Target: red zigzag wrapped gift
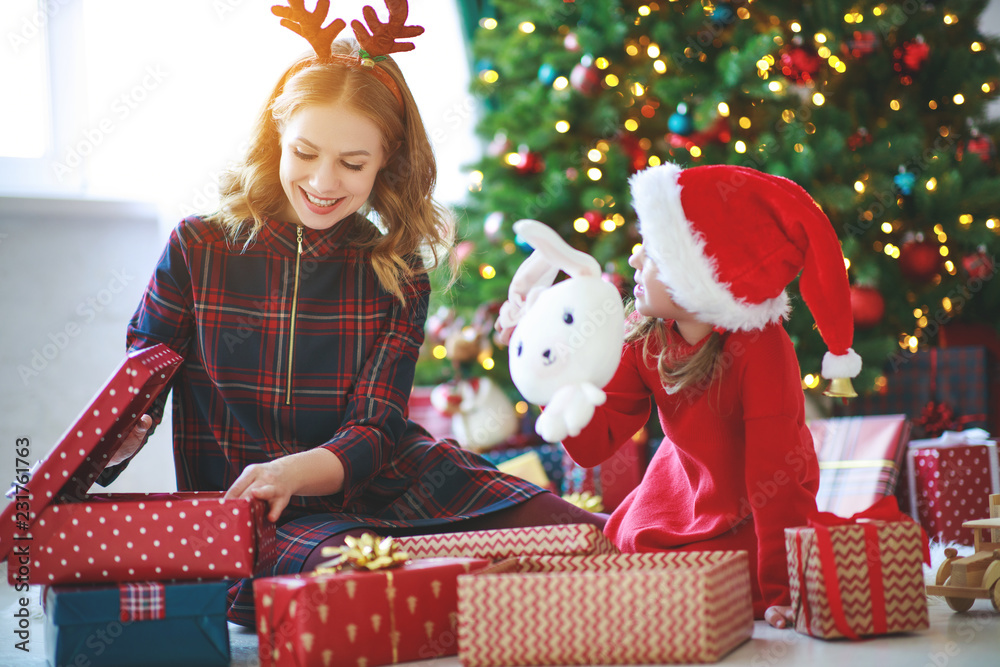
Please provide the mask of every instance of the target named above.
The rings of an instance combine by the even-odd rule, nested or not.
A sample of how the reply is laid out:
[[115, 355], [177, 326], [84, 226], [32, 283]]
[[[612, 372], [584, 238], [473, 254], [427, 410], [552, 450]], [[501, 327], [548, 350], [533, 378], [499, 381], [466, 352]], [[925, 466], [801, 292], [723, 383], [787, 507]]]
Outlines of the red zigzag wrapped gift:
[[801, 633], [824, 638], [845, 637], [856, 639], [861, 636], [924, 630], [929, 624], [921, 559], [929, 562], [926, 537], [918, 524], [899, 512], [894, 498], [888, 496], [868, 513], [876, 515], [890, 507], [901, 520], [883, 521], [879, 520], [865, 521], [858, 515], [847, 520], [826, 513], [808, 527], [788, 528], [785, 532], [792, 606], [796, 614], [795, 629]]

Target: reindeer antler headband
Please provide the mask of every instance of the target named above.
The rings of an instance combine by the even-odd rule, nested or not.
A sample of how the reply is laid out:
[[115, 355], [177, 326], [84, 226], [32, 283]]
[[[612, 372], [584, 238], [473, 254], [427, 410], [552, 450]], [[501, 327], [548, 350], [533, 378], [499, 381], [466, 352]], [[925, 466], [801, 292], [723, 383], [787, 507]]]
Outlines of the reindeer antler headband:
[[368, 28], [358, 20], [352, 20], [352, 29], [361, 48], [359, 59], [331, 53], [332, 43], [346, 26], [346, 22], [338, 17], [324, 28], [322, 24], [326, 20], [330, 5], [330, 0], [317, 0], [315, 11], [309, 12], [304, 5], [304, 0], [288, 0], [288, 6], [278, 5], [272, 7], [271, 12], [281, 18], [281, 24], [308, 40], [321, 62], [339, 62], [350, 66], [366, 68], [390, 90], [402, 108], [403, 100], [400, 90], [390, 74], [375, 64], [391, 53], [410, 51], [415, 47], [412, 43], [395, 41], [401, 39], [411, 39], [423, 33], [424, 27], [405, 25], [408, 13], [407, 0], [385, 0], [389, 13], [389, 20], [382, 24], [372, 6], [364, 6], [363, 13]]

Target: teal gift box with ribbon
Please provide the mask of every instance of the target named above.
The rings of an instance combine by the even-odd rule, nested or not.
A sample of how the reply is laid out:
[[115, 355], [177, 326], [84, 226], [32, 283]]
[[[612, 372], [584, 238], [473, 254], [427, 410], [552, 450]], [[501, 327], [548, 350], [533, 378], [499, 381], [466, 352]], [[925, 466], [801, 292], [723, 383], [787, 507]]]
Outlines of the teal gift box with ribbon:
[[190, 583], [167, 583], [149, 582], [88, 586], [53, 585], [45, 589], [45, 642], [49, 664], [54, 667], [75, 667], [79, 665], [94, 667], [120, 667], [141, 664], [147, 667], [205, 667], [228, 666], [231, 658], [226, 614], [229, 581]]

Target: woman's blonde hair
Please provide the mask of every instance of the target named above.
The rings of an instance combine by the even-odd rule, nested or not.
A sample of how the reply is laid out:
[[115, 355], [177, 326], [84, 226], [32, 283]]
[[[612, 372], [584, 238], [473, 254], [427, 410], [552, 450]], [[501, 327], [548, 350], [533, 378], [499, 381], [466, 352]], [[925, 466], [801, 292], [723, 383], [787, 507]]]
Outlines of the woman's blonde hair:
[[[454, 225], [449, 212], [432, 199], [437, 173], [434, 155], [414, 99], [395, 61], [388, 56], [376, 65], [389, 74], [396, 83], [403, 100], [402, 108], [389, 88], [363, 67], [336, 62], [321, 62], [312, 54], [300, 58], [281, 76], [254, 125], [249, 147], [241, 163], [222, 175], [220, 211], [211, 218], [222, 225], [231, 241], [251, 242], [267, 220], [283, 211], [287, 200], [279, 179], [281, 129], [295, 113], [308, 106], [342, 104], [372, 121], [379, 129], [387, 157], [385, 166], [379, 171], [366, 206], [358, 212], [363, 215], [376, 214], [381, 233], [364, 234], [356, 243], [369, 252], [373, 268], [383, 288], [403, 301], [403, 287], [416, 276], [445, 263], [454, 240]], [[357, 58], [359, 45], [350, 39], [333, 42], [332, 53]], [[422, 255], [423, 263], [412, 261], [416, 255]]]
[[650, 345], [651, 341], [656, 341], [658, 352], [656, 356], [657, 371], [661, 380], [671, 394], [686, 388], [696, 388], [705, 389], [722, 370], [722, 335], [713, 329], [708, 340], [692, 355], [678, 360], [673, 353], [664, 319], [644, 316], [633, 317], [634, 303], [629, 304], [626, 323], [626, 343], [642, 341], [642, 359], [651, 358]]

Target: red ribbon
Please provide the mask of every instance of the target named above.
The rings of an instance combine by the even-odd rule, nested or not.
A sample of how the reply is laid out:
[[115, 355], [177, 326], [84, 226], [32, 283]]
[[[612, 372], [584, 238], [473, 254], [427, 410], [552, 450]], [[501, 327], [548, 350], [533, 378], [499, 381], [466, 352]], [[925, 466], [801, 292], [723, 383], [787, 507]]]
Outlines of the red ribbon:
[[[885, 496], [868, 509], [846, 518], [827, 512], [820, 512], [808, 521], [808, 526], [814, 529], [821, 566], [825, 578], [828, 601], [835, 625], [842, 635], [851, 639], [859, 639], [848, 623], [841, 598], [839, 581], [830, 532], [831, 527], [847, 525], [861, 525], [864, 531], [867, 561], [871, 586], [871, 599], [873, 618], [873, 633], [884, 634], [887, 630], [884, 584], [878, 535], [878, 526], [873, 521], [895, 522], [900, 521], [913, 521], [910, 517], [900, 511], [895, 496]], [[795, 537], [799, 564], [798, 571], [801, 595], [805, 601], [806, 591], [801, 540], [798, 530]], [[924, 563], [930, 564], [929, 544], [925, 532], [921, 529]], [[803, 603], [807, 632], [812, 633], [809, 617], [809, 604]]]

